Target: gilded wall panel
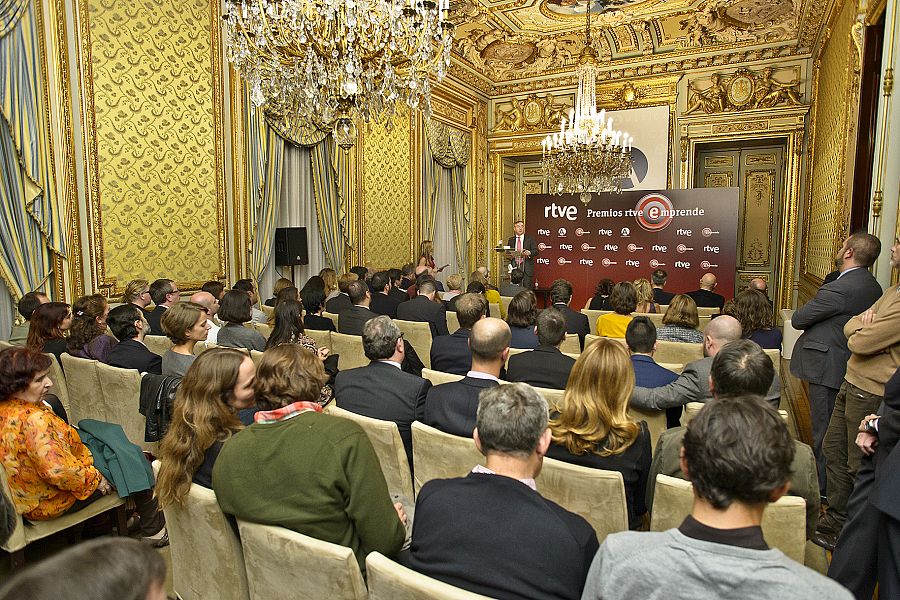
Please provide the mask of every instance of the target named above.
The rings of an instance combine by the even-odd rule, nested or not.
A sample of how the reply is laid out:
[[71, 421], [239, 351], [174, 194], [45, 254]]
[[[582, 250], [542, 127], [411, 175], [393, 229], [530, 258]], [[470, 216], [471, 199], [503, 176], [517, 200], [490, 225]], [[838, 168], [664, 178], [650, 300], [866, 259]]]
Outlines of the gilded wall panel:
[[223, 212], [224, 194], [218, 18], [217, 6], [201, 0], [141, 0], [125, 3], [112, 0], [83, 0], [80, 8], [86, 24], [82, 41], [87, 67], [84, 75], [88, 108], [86, 133], [91, 163], [94, 240], [99, 285], [116, 294], [130, 278], [167, 276], [186, 286], [224, 275], [225, 261]]
[[412, 131], [408, 110], [403, 109], [395, 120], [394, 127], [390, 130], [374, 123], [365, 133], [363, 142], [362, 219], [362, 238], [365, 245], [361, 254], [364, 260], [376, 267], [392, 267], [407, 260], [410, 253], [412, 192], [410, 166], [413, 162], [411, 139]]
[[[742, 264], [748, 267], [757, 267], [770, 266], [770, 249], [772, 245], [772, 224], [773, 216], [777, 214], [776, 197], [776, 172], [772, 170], [757, 171], [749, 170], [746, 174], [744, 184], [745, 201], [744, 206], [741, 258]], [[773, 157], [773, 163], [775, 155], [768, 155]]]

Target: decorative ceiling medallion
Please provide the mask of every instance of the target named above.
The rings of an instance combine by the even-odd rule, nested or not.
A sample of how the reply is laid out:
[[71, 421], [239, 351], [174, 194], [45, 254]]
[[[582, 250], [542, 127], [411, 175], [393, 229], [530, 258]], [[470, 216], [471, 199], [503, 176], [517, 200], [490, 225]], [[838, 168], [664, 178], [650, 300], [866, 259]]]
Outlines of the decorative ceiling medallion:
[[[589, 2], [585, 0], [541, 0], [541, 12], [547, 16], [568, 17], [583, 19], [587, 11]], [[647, 4], [649, 0], [592, 0], [591, 5], [591, 12], [596, 16], [613, 11], [623, 9], [627, 7], [632, 8], [640, 4]]]

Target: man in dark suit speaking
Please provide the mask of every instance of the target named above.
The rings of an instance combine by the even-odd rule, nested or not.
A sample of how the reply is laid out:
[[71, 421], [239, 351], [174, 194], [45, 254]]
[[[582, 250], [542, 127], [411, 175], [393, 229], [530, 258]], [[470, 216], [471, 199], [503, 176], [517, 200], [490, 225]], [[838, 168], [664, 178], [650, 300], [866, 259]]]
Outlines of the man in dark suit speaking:
[[515, 235], [507, 240], [507, 245], [514, 251], [522, 252], [524, 256], [517, 258], [514, 255], [511, 259], [512, 267], [521, 269], [524, 273], [524, 278], [521, 284], [524, 289], [532, 289], [534, 281], [534, 258], [539, 254], [537, 245], [533, 237], [525, 235], [525, 228], [523, 220], [517, 220], [514, 224]]

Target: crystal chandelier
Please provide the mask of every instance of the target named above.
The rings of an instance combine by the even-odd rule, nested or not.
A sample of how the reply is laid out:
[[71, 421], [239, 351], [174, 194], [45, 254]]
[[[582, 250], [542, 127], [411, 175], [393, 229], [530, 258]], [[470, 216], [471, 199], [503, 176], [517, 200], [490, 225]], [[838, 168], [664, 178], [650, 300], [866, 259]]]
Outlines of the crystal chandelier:
[[252, 103], [274, 114], [298, 116], [302, 123], [325, 129], [332, 127], [335, 141], [346, 150], [355, 144], [358, 120], [382, 122], [389, 127], [397, 102], [402, 101], [414, 109], [422, 106], [426, 115], [430, 115], [431, 76], [443, 81], [449, 67], [453, 25], [446, 20], [449, 0], [364, 0], [224, 0], [223, 35], [227, 57], [250, 86]]
[[571, 193], [579, 194], [582, 202], [587, 205], [591, 200], [593, 192], [612, 192], [621, 193], [622, 180], [630, 176], [632, 168], [631, 145], [634, 139], [626, 133], [614, 130], [612, 119], [607, 119], [605, 109], [597, 113], [595, 83], [600, 64], [592, 44], [590, 26], [592, 0], [588, 0], [585, 47], [579, 57], [577, 72], [579, 81], [574, 108], [569, 110], [569, 119], [561, 118], [560, 131], [547, 136], [542, 143], [542, 167], [549, 184], [549, 192], [555, 194]]

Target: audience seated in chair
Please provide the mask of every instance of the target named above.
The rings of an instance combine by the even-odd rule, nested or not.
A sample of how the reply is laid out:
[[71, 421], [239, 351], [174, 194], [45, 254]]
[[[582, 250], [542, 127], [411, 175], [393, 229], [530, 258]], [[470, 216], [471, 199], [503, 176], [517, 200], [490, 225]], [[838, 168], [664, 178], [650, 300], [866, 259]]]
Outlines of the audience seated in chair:
[[352, 305], [343, 309], [339, 315], [338, 322], [338, 332], [350, 335], [362, 335], [363, 327], [367, 321], [379, 316], [369, 308], [372, 297], [367, 285], [364, 281], [357, 280], [350, 282], [347, 286], [347, 293]]
[[462, 286], [464, 282], [464, 278], [462, 274], [458, 273], [454, 273], [447, 277], [447, 291], [443, 293], [441, 298], [446, 307], [451, 299], [462, 294]]
[[571, 283], [564, 279], [557, 279], [552, 283], [550, 293], [550, 298], [554, 308], [562, 312], [566, 320], [566, 333], [578, 334], [581, 347], [583, 350], [584, 346], [585, 336], [590, 333], [590, 325], [587, 316], [570, 308], [569, 304], [572, 298], [573, 290]]
[[218, 345], [227, 347], [242, 348], [249, 350], [264, 351], [266, 346], [266, 338], [254, 329], [248, 328], [243, 325], [251, 321], [251, 297], [247, 292], [233, 289], [225, 293], [220, 303], [219, 318], [225, 324], [219, 332], [217, 341]]
[[325, 291], [324, 282], [320, 276], [313, 276], [307, 282], [301, 290], [300, 295], [303, 307], [306, 313], [303, 318], [305, 328], [323, 331], [337, 331], [335, 324], [330, 318], [321, 315], [324, 311], [325, 297]]
[[126, 285], [122, 296], [119, 301], [124, 304], [130, 303], [134, 304], [144, 312], [149, 312], [146, 307], [151, 303], [150, 288], [150, 282], [145, 279], [135, 279], [129, 281]]
[[24, 320], [22, 324], [14, 325], [9, 339], [9, 343], [15, 345], [24, 345], [28, 336], [30, 321], [32, 314], [37, 307], [50, 301], [48, 296], [40, 292], [34, 291], [25, 294], [19, 301], [17, 305], [18, 311]]
[[335, 314], [340, 314], [344, 309], [349, 308], [353, 305], [348, 294], [348, 287], [350, 282], [358, 280], [358, 276], [353, 273], [344, 273], [338, 280], [338, 294], [331, 298], [326, 300], [325, 305], [325, 311]]
[[645, 422], [635, 423], [627, 417], [627, 405], [634, 382], [634, 375], [625, 348], [616, 341], [600, 339], [587, 347], [574, 365], [561, 407], [557, 407], [550, 423], [553, 442], [547, 452], [547, 457], [582, 466], [620, 472], [624, 481], [630, 528], [637, 529], [647, 508], [644, 503], [652, 454], [649, 430]]
[[[709, 391], [708, 380], [711, 367], [716, 353], [727, 343], [741, 340], [741, 330], [739, 322], [732, 317], [724, 315], [710, 321], [706, 328], [704, 338], [704, 358], [686, 364], [682, 372], [675, 381], [662, 387], [650, 388], [636, 387], [632, 395], [631, 404], [638, 408], [646, 410], [663, 410], [671, 407], [682, 406], [690, 402], [708, 402], [712, 397]], [[780, 380], [776, 375], [765, 397], [774, 407], [778, 406], [781, 391]]]
[[401, 304], [397, 308], [397, 318], [402, 320], [424, 322], [428, 322], [433, 336], [449, 335], [446, 318], [446, 310], [441, 302], [435, 302], [436, 289], [434, 279], [423, 279], [417, 287], [417, 297]]
[[[628, 348], [631, 354], [631, 360], [635, 376], [635, 385], [644, 388], [654, 388], [667, 385], [677, 380], [677, 374], [662, 367], [654, 361], [653, 355], [657, 347], [656, 327], [650, 319], [642, 316], [633, 318], [627, 327], [625, 337]], [[667, 408], [667, 421], [668, 427], [678, 427], [682, 410], [680, 406]]]
[[782, 334], [774, 325], [773, 309], [764, 293], [753, 289], [748, 289], [741, 292], [735, 297], [736, 315], [741, 325], [744, 338], [754, 341], [763, 348], [770, 349], [781, 349]]
[[590, 310], [612, 310], [612, 309], [609, 303], [609, 299], [615, 284], [614, 280], [607, 278], [603, 278], [598, 282], [593, 296], [586, 307]]
[[242, 279], [235, 282], [231, 290], [238, 290], [246, 293], [250, 299], [251, 307], [251, 319], [247, 319], [255, 323], [265, 324], [267, 321], [267, 315], [261, 310], [257, 306], [259, 302], [259, 296], [256, 288], [251, 279]]
[[390, 283], [390, 288], [388, 295], [395, 300], [397, 304], [408, 300], [406, 289], [401, 286], [403, 279], [402, 270], [394, 268], [387, 271], [388, 276]]
[[107, 320], [110, 308], [106, 299], [100, 293], [78, 298], [73, 307], [73, 317], [67, 342], [68, 353], [76, 357], [95, 360], [106, 363], [111, 349], [116, 343], [116, 339], [106, 334], [107, 328]]
[[701, 277], [699, 289], [685, 294], [693, 299], [698, 307], [717, 308], [722, 309], [726, 299], [721, 295], [714, 292], [713, 291], [717, 285], [717, 279], [715, 275], [711, 273], [706, 273]]
[[[544, 598], [579, 599], [588, 567], [598, 547], [597, 535], [586, 520], [543, 498], [536, 490], [535, 481], [550, 442], [547, 402], [526, 384], [511, 384], [486, 390], [481, 395], [473, 437], [478, 448], [486, 457], [485, 466], [478, 465], [466, 478], [427, 481], [418, 494], [412, 540], [409, 555], [409, 566], [419, 572], [458, 587], [494, 598]], [[477, 324], [472, 336], [479, 333]]]
[[434, 386], [429, 392], [426, 401], [424, 423], [450, 434], [467, 437], [471, 436], [475, 423], [480, 391], [499, 385], [499, 376], [508, 356], [511, 333], [507, 324], [502, 320], [488, 317], [478, 321], [473, 325], [469, 338], [469, 345], [472, 356], [472, 368], [462, 380]]
[[530, 352], [524, 352], [510, 356], [506, 379], [510, 381], [527, 383], [535, 387], [565, 390], [572, 369], [575, 364], [575, 359], [565, 355], [560, 351], [559, 347], [566, 337], [566, 322], [564, 314], [555, 308], [548, 308], [538, 314], [535, 328], [540, 345]]
[[258, 366], [254, 387], [255, 398], [260, 411], [255, 414], [255, 423], [236, 434], [224, 445], [213, 467], [213, 487], [222, 510], [244, 521], [281, 526], [312, 537], [352, 548], [362, 570], [367, 552], [375, 551], [394, 557], [403, 545], [405, 516], [399, 503], [393, 505], [372, 444], [360, 426], [349, 420], [324, 414], [317, 401], [326, 377], [321, 361], [311, 352], [296, 345], [287, 344], [266, 350]]
[[53, 354], [59, 362], [62, 353], [67, 351], [67, 341], [64, 337], [71, 327], [73, 320], [73, 314], [69, 304], [58, 302], [50, 302], [39, 305], [33, 312], [25, 346], [35, 351]]
[[107, 318], [109, 328], [118, 341], [109, 353], [107, 364], [114, 367], [129, 369], [135, 369], [143, 373], [162, 374], [162, 358], [148, 349], [143, 342], [144, 337], [149, 333], [150, 326], [143, 312], [135, 304], [123, 304], [111, 310]]
[[224, 295], [225, 291], [225, 286], [223, 282], [216, 280], [212, 280], [204, 283], [201, 287], [201, 291], [210, 293], [216, 300], [220, 301]]
[[663, 317], [663, 326], [658, 329], [657, 334], [658, 340], [690, 343], [703, 343], [704, 339], [703, 333], [697, 329], [699, 325], [699, 318], [696, 304], [690, 296], [680, 294], [673, 297]]
[[[708, 379], [709, 393], [715, 398], [742, 396], [748, 395], [761, 396], [767, 393], [775, 377], [775, 372], [772, 362], [758, 345], [748, 340], [739, 340], [727, 344], [718, 351], [713, 359]], [[806, 517], [807, 536], [811, 538], [819, 513], [820, 499], [816, 474], [816, 467], [810, 446], [794, 440], [795, 453], [791, 467], [791, 485], [788, 493], [793, 496], [802, 496], [806, 502]], [[684, 478], [679, 462], [679, 453], [686, 428], [677, 426], [663, 433], [658, 441], [650, 472], [650, 482], [655, 482], [657, 474]], [[647, 491], [647, 505], [652, 507], [654, 488], [651, 484]]]
[[535, 332], [535, 323], [537, 312], [536, 296], [532, 291], [526, 290], [518, 294], [510, 301], [507, 312], [506, 321], [510, 328], [511, 334], [510, 347], [520, 349], [533, 349], [538, 347], [539, 341]]
[[657, 305], [669, 305], [676, 294], [664, 290], [668, 275], [666, 271], [658, 268], [651, 273], [651, 284], [654, 301]]
[[598, 317], [596, 326], [598, 335], [606, 337], [624, 338], [627, 327], [637, 306], [637, 293], [633, 284], [627, 281], [618, 283], [614, 286], [609, 299], [609, 304], [614, 312], [607, 314], [603, 314]]
[[689, 600], [727, 598], [745, 598], [819, 600], [823, 598], [847, 600], [853, 597], [836, 583], [789, 559], [781, 551], [768, 548], [760, 526], [766, 505], [779, 499], [789, 488], [794, 446], [786, 426], [777, 412], [760, 397], [751, 395], [717, 399], [707, 404], [687, 427], [680, 456], [681, 469], [693, 484], [694, 502], [692, 511], [679, 528], [661, 532], [622, 532], [608, 536], [592, 564], [583, 595], [584, 600], [609, 600], [660, 597]]
[[430, 357], [432, 370], [460, 375], [464, 375], [471, 369], [472, 361], [472, 355], [469, 346], [469, 341], [471, 330], [475, 323], [487, 316], [488, 308], [488, 303], [482, 294], [474, 293], [467, 293], [455, 298], [456, 312], [460, 328], [451, 334], [433, 338]]
[[393, 285], [388, 271], [381, 271], [372, 276], [371, 282], [373, 290], [369, 307], [371, 311], [378, 315], [385, 315], [391, 318], [397, 318], [397, 307], [402, 301], [390, 293], [392, 289], [396, 289]]
[[[470, 293], [479, 294], [485, 297], [487, 302], [485, 285], [478, 281], [472, 281], [467, 285], [465, 293]], [[461, 296], [461, 294], [450, 299], [446, 304], [448, 311], [457, 312], [456, 305]]]
[[210, 293], [205, 291], [201, 291], [192, 295], [189, 300], [190, 302], [201, 306], [206, 310], [207, 322], [209, 326], [206, 339], [207, 343], [217, 344], [218, 331], [222, 328], [215, 322], [215, 318], [218, 313], [220, 305], [217, 297]]
[[365, 355], [371, 360], [370, 365], [340, 372], [335, 380], [335, 399], [340, 408], [369, 417], [396, 423], [411, 467], [413, 463], [410, 426], [413, 421], [424, 419], [425, 398], [431, 386], [431, 382], [400, 370], [405, 351], [400, 329], [388, 317], [382, 315], [369, 320], [363, 327], [362, 336]]
[[282, 277], [276, 280], [273, 286], [273, 294], [271, 298], [267, 299], [264, 303], [264, 305], [274, 308], [276, 306], [279, 293], [283, 290], [294, 286], [294, 283], [289, 279]]
[[150, 325], [150, 329], [146, 335], [164, 335], [161, 325], [161, 318], [165, 311], [172, 306], [180, 301], [180, 292], [175, 282], [169, 279], [157, 279], [149, 286], [149, 293], [155, 305], [154, 309], [146, 314], [147, 320]]
[[501, 296], [509, 297], [513, 297], [520, 292], [526, 290], [522, 285], [525, 275], [524, 271], [520, 268], [514, 268], [510, 273], [510, 277], [509, 282], [502, 282], [499, 291]]
[[180, 302], [165, 312], [161, 321], [161, 325], [166, 335], [174, 345], [162, 356], [162, 374], [183, 377], [196, 359], [194, 348], [199, 341], [206, 341], [209, 328], [208, 313], [203, 306], [189, 302]]

